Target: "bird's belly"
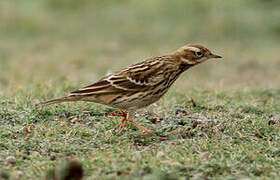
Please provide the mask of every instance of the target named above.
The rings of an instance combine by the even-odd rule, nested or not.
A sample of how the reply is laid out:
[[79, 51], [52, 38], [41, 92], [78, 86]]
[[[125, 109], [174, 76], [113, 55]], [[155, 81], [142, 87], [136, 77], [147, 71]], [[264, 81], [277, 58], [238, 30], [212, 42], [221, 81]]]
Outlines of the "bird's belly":
[[136, 93], [136, 94], [129, 96], [127, 96], [123, 97], [116, 102], [117, 103], [111, 104], [115, 107], [122, 109], [132, 110], [136, 110], [148, 106], [153, 103], [159, 100], [163, 94], [160, 96], [156, 96], [152, 94], [147, 94], [149, 95], [142, 93]]

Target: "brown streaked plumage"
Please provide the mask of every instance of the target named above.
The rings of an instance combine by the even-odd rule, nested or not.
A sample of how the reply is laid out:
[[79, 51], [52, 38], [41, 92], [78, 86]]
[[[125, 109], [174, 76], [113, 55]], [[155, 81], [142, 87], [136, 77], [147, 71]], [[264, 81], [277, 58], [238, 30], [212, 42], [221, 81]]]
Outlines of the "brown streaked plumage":
[[[114, 74], [105, 77], [93, 84], [72, 92], [68, 96], [61, 98], [39, 103], [37, 106], [41, 106], [49, 104], [71, 101], [88, 101], [102, 104], [117, 108], [121, 110], [122, 114], [118, 115], [114, 114], [114, 116], [121, 116], [125, 118], [120, 122], [119, 127], [123, 130], [127, 121], [131, 122], [136, 126], [149, 134], [156, 135], [131, 120], [131, 118], [136, 110], [147, 106], [159, 100], [168, 90], [181, 73], [185, 71], [189, 68], [212, 58], [221, 58], [221, 56], [212, 54], [210, 50], [200, 45], [187, 45], [180, 48], [174, 52], [169, 54], [152, 58], [149, 58], [139, 63], [130, 66]], [[127, 115], [124, 111], [128, 111], [128, 115]]]

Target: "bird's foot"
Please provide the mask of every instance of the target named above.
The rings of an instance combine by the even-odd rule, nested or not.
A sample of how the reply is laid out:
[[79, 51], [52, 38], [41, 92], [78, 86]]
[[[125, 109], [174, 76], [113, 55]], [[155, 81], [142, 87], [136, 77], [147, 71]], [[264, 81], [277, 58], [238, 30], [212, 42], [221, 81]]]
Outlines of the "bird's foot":
[[122, 110], [120, 110], [121, 114], [117, 114], [113, 113], [111, 114], [112, 116], [123, 117], [123, 118], [118, 125], [119, 129], [120, 129], [119, 131], [120, 133], [124, 132], [127, 122], [133, 123], [132, 124], [146, 133], [145, 135], [151, 135], [157, 137], [159, 140], [164, 141], [169, 139], [165, 137], [161, 137], [150, 131], [137, 123], [131, 119], [127, 117], [127, 113]]
[[125, 120], [127, 117], [127, 113], [122, 110], [120, 110], [121, 114], [119, 114], [111, 113], [111, 116], [123, 117]]
[[169, 139], [165, 137], [161, 137], [157, 135], [154, 133], [153, 133], [147, 129], [140, 125], [134, 121], [130, 119], [127, 120], [130, 122], [138, 128], [144, 131], [145, 132], [147, 133], [143, 135], [151, 135], [157, 137], [159, 140], [164, 141]]
[[119, 132], [122, 133], [125, 131], [126, 124], [128, 120], [127, 117], [127, 113], [121, 110], [120, 109], [121, 114], [118, 114], [112, 113], [111, 116], [123, 117], [123, 118], [118, 125], [119, 129]]
[[121, 132], [122, 134], [125, 130], [126, 124], [128, 120], [126, 119], [128, 118], [124, 118], [124, 120], [123, 118], [119, 124], [118, 125], [120, 134]]

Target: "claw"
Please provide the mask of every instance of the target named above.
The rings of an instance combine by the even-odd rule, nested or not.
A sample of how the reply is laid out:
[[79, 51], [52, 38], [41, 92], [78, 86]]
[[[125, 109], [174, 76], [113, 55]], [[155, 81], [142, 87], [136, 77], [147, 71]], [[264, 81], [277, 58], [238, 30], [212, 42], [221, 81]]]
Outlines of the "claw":
[[118, 125], [119, 129], [120, 128], [119, 132], [122, 133], [124, 132], [124, 129], [126, 126], [127, 119], [125, 118], [126, 119], [122, 119], [120, 123]]
[[126, 122], [128, 121], [127, 118], [127, 113], [123, 112], [125, 111], [120, 110], [121, 114], [117, 114], [113, 113], [111, 114], [112, 116], [123, 117], [123, 118], [118, 125], [119, 129], [120, 129], [119, 132], [122, 133], [124, 132], [124, 128], [126, 127]]

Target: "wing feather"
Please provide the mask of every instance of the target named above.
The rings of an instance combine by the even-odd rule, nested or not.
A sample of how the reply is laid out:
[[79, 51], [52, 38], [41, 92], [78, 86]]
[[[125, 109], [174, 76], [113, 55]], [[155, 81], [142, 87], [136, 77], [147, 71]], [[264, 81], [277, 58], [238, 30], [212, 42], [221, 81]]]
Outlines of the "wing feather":
[[160, 57], [152, 58], [146, 60], [142, 62], [131, 66], [113, 75], [110, 75], [93, 84], [72, 92], [70, 95], [84, 95], [88, 96], [91, 95], [114, 94], [124, 92], [141, 92], [146, 91], [151, 88], [157, 84], [162, 82], [168, 75], [168, 71], [165, 60], [171, 57], [164, 56]]

